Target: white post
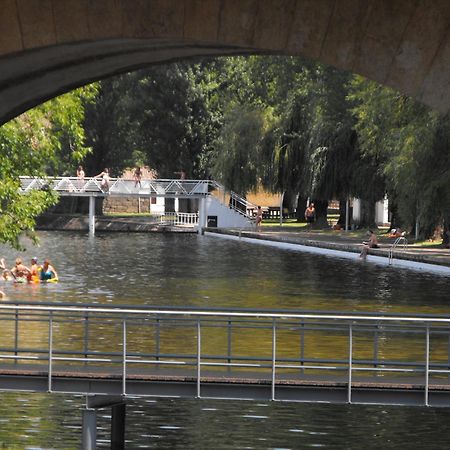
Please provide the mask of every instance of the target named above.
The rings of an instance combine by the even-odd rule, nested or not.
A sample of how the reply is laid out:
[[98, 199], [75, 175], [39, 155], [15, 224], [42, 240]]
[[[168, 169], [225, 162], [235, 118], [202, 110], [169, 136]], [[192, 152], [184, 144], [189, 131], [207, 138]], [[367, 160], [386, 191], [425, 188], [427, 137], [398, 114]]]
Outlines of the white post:
[[284, 190], [281, 195], [280, 202], [280, 227], [282, 226], [283, 222], [283, 203], [285, 192]]
[[206, 199], [204, 198], [200, 198], [199, 203], [199, 209], [198, 226], [198, 230], [201, 234], [202, 228], [206, 226]]
[[174, 198], [174, 210], [175, 212], [179, 212], [179, 200], [178, 198]]
[[82, 417], [82, 448], [85, 450], [96, 450], [96, 411], [93, 409], [89, 409], [87, 408], [83, 410]]
[[90, 195], [89, 200], [89, 234], [93, 236], [95, 233], [95, 197]]

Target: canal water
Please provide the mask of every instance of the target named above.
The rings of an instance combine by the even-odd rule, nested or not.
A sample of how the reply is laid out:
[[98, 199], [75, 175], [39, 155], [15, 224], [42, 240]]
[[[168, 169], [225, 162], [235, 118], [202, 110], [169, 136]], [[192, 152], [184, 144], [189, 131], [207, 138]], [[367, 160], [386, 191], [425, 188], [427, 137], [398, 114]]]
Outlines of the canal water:
[[[446, 277], [314, 255], [195, 235], [161, 234], [99, 234], [93, 239], [82, 233], [42, 232], [40, 248], [27, 243], [27, 251], [20, 254], [8, 248], [0, 247], [0, 253], [11, 267], [17, 255], [27, 264], [34, 255], [42, 261], [47, 256], [58, 271], [62, 282], [50, 285], [15, 285], [5, 282], [1, 286], [11, 300], [174, 306], [229, 307], [310, 310], [449, 314], [450, 282]], [[267, 449], [328, 448], [446, 448], [450, 439], [450, 432], [446, 431], [450, 413], [447, 409], [308, 404], [159, 399], [155, 400], [132, 399], [127, 408], [127, 448], [216, 449], [241, 448]], [[18, 393], [1, 393], [0, 448], [23, 449], [79, 449], [83, 397]], [[98, 447], [109, 448], [109, 409], [99, 413]]]

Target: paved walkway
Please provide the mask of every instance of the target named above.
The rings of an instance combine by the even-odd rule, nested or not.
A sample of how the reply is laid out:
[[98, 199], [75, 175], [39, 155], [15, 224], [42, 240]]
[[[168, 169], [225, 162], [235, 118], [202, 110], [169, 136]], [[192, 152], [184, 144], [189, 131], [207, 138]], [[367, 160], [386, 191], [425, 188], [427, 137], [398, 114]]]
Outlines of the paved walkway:
[[[271, 227], [262, 227], [261, 231], [229, 230], [219, 229], [219, 233], [228, 234], [239, 235], [252, 238], [283, 242], [350, 252], [357, 253], [361, 253], [362, 239], [359, 237], [354, 237], [343, 231], [325, 232], [319, 230], [315, 231], [290, 231], [289, 228]], [[441, 265], [450, 267], [450, 249], [435, 247], [416, 247], [409, 244], [406, 248], [399, 246], [395, 252], [395, 258], [431, 264]], [[376, 249], [370, 249], [370, 254], [388, 258], [390, 249], [395, 239], [386, 237], [379, 239], [380, 248]]]

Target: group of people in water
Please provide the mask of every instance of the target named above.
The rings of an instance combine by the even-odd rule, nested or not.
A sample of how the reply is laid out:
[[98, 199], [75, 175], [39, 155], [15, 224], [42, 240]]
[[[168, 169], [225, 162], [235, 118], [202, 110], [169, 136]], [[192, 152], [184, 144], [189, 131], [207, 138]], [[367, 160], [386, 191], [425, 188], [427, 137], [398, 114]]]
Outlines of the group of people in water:
[[[8, 281], [10, 280], [17, 283], [28, 283], [53, 282], [58, 281], [58, 275], [56, 270], [52, 265], [49, 259], [45, 259], [41, 266], [38, 262], [37, 257], [31, 258], [31, 263], [29, 267], [24, 265], [21, 258], [16, 258], [15, 265], [10, 269], [8, 269], [4, 258], [0, 259], [1, 280]], [[6, 295], [0, 290], [0, 298], [2, 298]]]

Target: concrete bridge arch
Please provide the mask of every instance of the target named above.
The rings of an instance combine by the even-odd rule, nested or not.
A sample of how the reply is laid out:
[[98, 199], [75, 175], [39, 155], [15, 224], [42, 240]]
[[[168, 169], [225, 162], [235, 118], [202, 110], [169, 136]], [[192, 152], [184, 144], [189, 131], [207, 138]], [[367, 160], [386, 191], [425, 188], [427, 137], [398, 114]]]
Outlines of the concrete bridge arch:
[[268, 54], [300, 55], [360, 74], [410, 95], [444, 113], [450, 111], [450, 2], [446, 0], [75, 0], [3, 0], [0, 12], [0, 124], [48, 99], [79, 86], [108, 76], [161, 62], [204, 55]]

